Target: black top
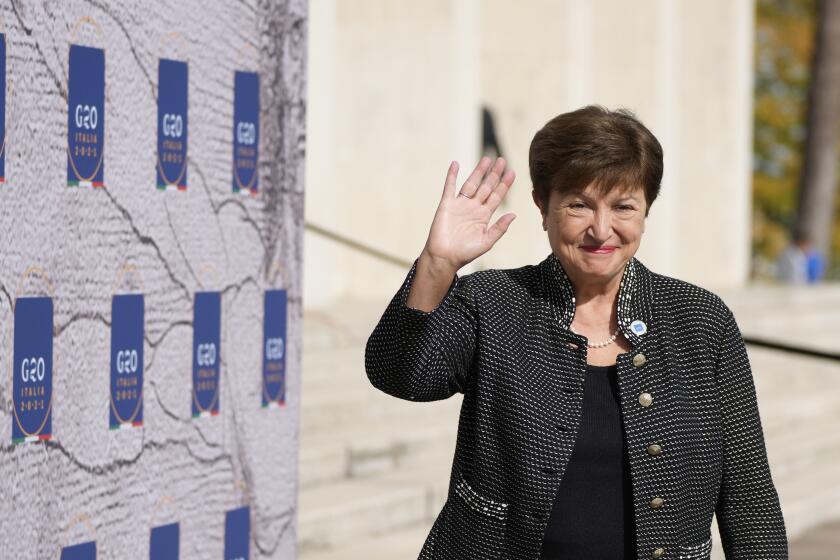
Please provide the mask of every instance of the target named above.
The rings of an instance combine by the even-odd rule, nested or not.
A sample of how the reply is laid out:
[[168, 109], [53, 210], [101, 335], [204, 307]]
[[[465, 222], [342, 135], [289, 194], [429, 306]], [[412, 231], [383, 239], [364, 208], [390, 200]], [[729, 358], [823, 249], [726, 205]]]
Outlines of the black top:
[[636, 557], [636, 546], [632, 491], [629, 462], [625, 444], [621, 415], [616, 366], [588, 366], [586, 370], [581, 428], [551, 512], [544, 538], [541, 560], [565, 560], [584, 557], [588, 560], [628, 560]]

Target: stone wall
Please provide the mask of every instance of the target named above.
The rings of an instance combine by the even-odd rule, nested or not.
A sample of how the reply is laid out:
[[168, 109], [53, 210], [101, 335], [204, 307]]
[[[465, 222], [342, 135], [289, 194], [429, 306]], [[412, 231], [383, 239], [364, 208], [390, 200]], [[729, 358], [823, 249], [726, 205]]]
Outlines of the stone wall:
[[[664, 145], [665, 168], [661, 193], [652, 208], [638, 256], [650, 269], [713, 289], [742, 287], [748, 278], [750, 256], [753, 40], [755, 1], [709, 0], [695, 3], [664, 0], [534, 0], [514, 4], [506, 0], [321, 0], [312, 3], [310, 72], [312, 88], [306, 216], [308, 223], [410, 262], [422, 252], [450, 160], [460, 161], [459, 186], [480, 158], [481, 106], [491, 109], [502, 150], [518, 177], [498, 213], [513, 211], [518, 217], [495, 247], [462, 270], [517, 267], [541, 261], [551, 251], [531, 194], [527, 150], [536, 131], [555, 115], [593, 103], [632, 109]], [[392, 295], [408, 270], [337, 244], [312, 230], [307, 231], [305, 281], [308, 307], [327, 307], [348, 298], [381, 300]]]

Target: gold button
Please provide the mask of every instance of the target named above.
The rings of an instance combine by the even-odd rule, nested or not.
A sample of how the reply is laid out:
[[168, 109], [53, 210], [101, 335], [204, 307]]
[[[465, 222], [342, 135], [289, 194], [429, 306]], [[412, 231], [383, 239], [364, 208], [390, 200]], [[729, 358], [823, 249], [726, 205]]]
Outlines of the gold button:
[[663, 498], [659, 497], [655, 497], [655, 498], [651, 500], [649, 504], [652, 509], [659, 509], [664, 506], [664, 502]]
[[651, 394], [646, 392], [644, 392], [640, 394], [639, 398], [639, 402], [643, 407], [647, 407], [651, 405], [653, 400], [653, 398]]
[[648, 446], [647, 451], [649, 454], [655, 456], [660, 454], [662, 450], [661, 446], [655, 443]]
[[634, 355], [633, 360], [632, 360], [635, 367], [641, 367], [646, 364], [647, 360], [646, 356], [641, 353], [637, 353], [639, 354]]
[[665, 551], [663, 547], [659, 547], [655, 549], [654, 550], [652, 554], [652, 558], [656, 559], [660, 558], [664, 555]]

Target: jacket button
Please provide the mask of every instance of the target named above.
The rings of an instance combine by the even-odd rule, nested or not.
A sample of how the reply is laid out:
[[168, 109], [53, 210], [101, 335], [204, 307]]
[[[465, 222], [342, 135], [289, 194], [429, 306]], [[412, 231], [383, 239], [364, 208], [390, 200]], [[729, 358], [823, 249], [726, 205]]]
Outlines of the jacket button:
[[660, 558], [664, 555], [665, 551], [663, 547], [657, 547], [652, 553], [652, 558], [656, 559]]
[[643, 366], [647, 363], [647, 359], [645, 355], [643, 353], [639, 353], [635, 355], [634, 355], [632, 360], [634, 365], [634, 366], [638, 368]]
[[647, 449], [648, 454], [655, 456], [660, 454], [662, 450], [661, 446], [658, 444], [653, 444], [649, 445]]
[[649, 505], [651, 509], [659, 509], [664, 506], [664, 502], [663, 498], [659, 497], [655, 497], [650, 501]]
[[644, 392], [640, 394], [639, 398], [639, 402], [643, 407], [647, 407], [651, 405], [653, 400], [653, 398], [651, 394], [646, 392]]

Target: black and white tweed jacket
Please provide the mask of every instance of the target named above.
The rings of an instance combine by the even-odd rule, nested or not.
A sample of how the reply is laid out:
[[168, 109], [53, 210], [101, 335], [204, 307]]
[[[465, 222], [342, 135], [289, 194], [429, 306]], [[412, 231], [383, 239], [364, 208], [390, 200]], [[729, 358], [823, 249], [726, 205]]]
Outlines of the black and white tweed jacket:
[[[551, 254], [541, 264], [508, 270], [487, 270], [456, 278], [440, 305], [429, 314], [405, 306], [416, 262], [367, 342], [365, 364], [371, 384], [390, 395], [413, 401], [443, 400], [457, 392], [464, 393], [448, 496], [421, 550], [420, 560], [538, 560], [548, 517], [576, 439], [581, 419], [587, 339], [568, 330], [576, 310], [573, 288], [557, 259]], [[712, 516], [716, 514], [727, 560], [788, 559], [785, 525], [768, 464], [752, 374], [742, 338], [732, 313], [719, 297], [695, 285], [653, 273], [634, 257], [625, 268], [618, 299], [618, 325], [634, 350], [617, 356], [621, 408], [633, 487], [638, 559], [709, 559]], [[638, 335], [629, 325], [642, 320], [648, 331]]]

